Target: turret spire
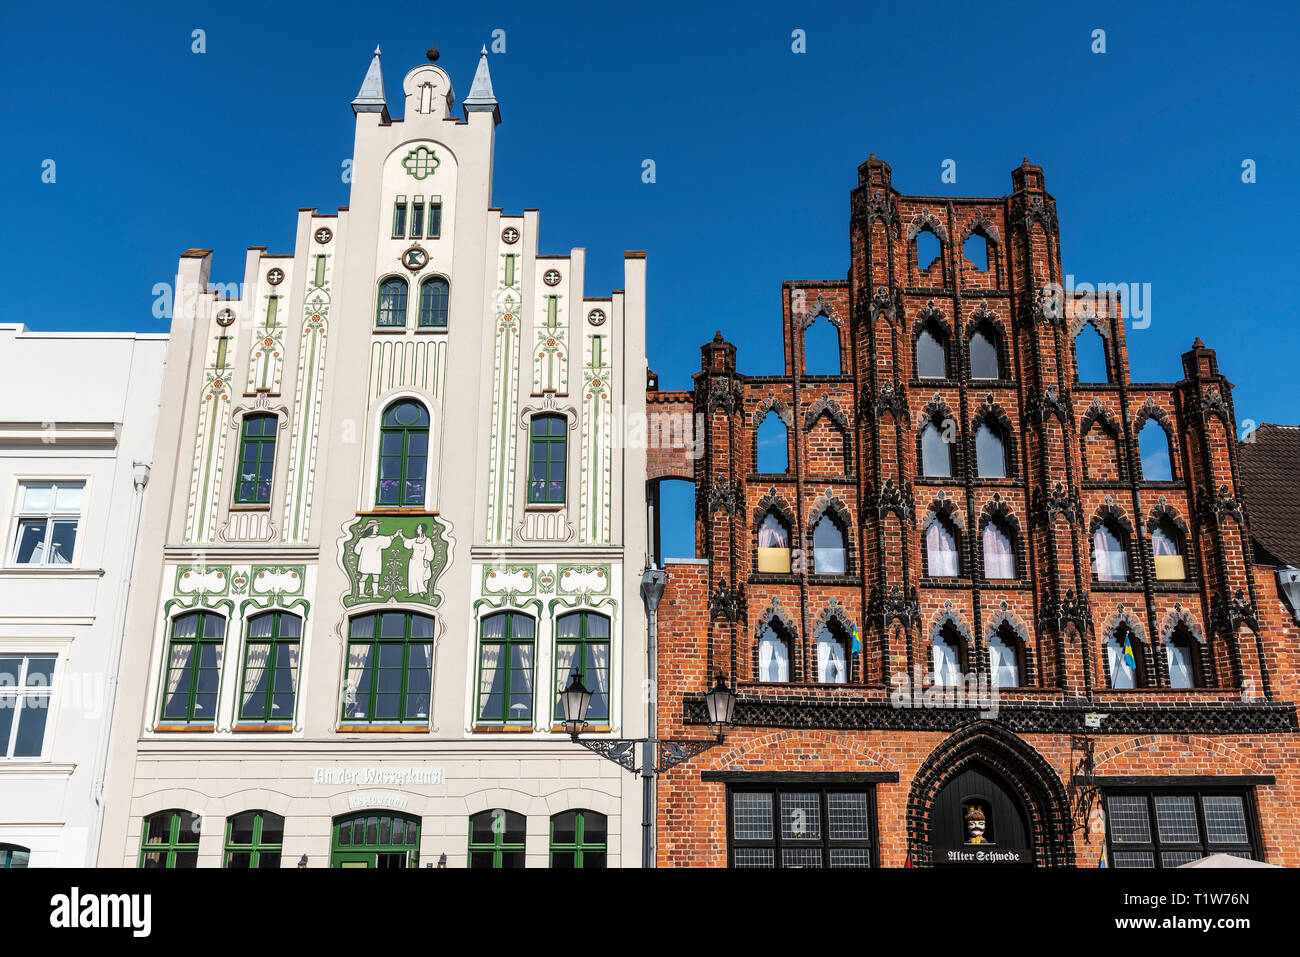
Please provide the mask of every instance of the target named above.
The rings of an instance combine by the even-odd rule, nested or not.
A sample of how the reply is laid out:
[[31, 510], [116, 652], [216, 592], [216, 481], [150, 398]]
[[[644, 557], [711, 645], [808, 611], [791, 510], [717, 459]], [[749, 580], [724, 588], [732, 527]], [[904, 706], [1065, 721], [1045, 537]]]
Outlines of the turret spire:
[[365, 112], [380, 112], [385, 122], [389, 120], [380, 61], [381, 53], [379, 46], [377, 45], [371, 62], [359, 91], [351, 104], [354, 114]]
[[495, 124], [500, 122], [499, 104], [494, 95], [488, 64], [488, 53], [484, 45], [481, 50], [480, 58], [469, 94], [462, 103], [465, 112], [493, 112]]

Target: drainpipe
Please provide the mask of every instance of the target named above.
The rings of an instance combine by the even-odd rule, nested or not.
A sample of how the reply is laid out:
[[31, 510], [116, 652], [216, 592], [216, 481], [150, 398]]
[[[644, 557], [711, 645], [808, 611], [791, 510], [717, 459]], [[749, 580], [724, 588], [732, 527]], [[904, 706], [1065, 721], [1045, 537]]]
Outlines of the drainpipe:
[[125, 640], [126, 617], [134, 574], [134, 568], [142, 511], [143, 495], [149, 481], [151, 467], [148, 463], [133, 462], [133, 494], [129, 524], [131, 531], [124, 544], [122, 560], [119, 564], [121, 575], [112, 636], [111, 665], [108, 677], [107, 714], [101, 722], [96, 754], [97, 766], [93, 788], [96, 811], [94, 830], [90, 847], [92, 867], [99, 865], [99, 846], [105, 812], [104, 791], [112, 726], [116, 710], [116, 700], [120, 682], [120, 669]]
[[647, 733], [642, 760], [643, 802], [642, 829], [642, 868], [655, 867], [654, 836], [655, 796], [655, 781], [657, 757], [656, 722], [657, 696], [657, 610], [666, 586], [666, 572], [653, 566], [643, 572], [640, 591], [648, 616], [647, 649], [647, 684], [648, 694]]

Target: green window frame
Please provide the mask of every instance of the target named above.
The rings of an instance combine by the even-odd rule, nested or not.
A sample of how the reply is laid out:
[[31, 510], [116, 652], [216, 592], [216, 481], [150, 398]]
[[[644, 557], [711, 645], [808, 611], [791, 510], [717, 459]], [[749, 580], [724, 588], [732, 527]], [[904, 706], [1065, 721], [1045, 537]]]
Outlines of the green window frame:
[[611, 634], [611, 622], [609, 617], [593, 611], [578, 611], [560, 616], [556, 622], [555, 659], [555, 720], [560, 723], [565, 718], [559, 696], [565, 687], [575, 666], [584, 685], [594, 693], [586, 716], [587, 720], [606, 721], [610, 718]]
[[406, 195], [396, 196], [394, 205], [392, 238], [397, 239], [405, 238], [406, 234], [407, 202]]
[[191, 869], [197, 867], [200, 826], [200, 817], [196, 813], [180, 809], [168, 809], [145, 817], [142, 823], [141, 848], [138, 867], [145, 869]]
[[473, 869], [490, 869], [523, 868], [525, 864], [526, 818], [522, 814], [502, 809], [491, 809], [472, 815], [469, 820], [468, 868]]
[[430, 714], [432, 657], [436, 623], [433, 617], [411, 612], [385, 612], [356, 616], [350, 620], [342, 720], [347, 723], [408, 724], [427, 726]]
[[31, 853], [29, 848], [14, 844], [0, 843], [0, 869], [24, 869], [28, 867]]
[[424, 200], [422, 196], [416, 196], [412, 205], [410, 227], [410, 239], [416, 239], [423, 238], [424, 210]]
[[479, 682], [477, 720], [481, 723], [527, 724], [532, 722], [534, 710], [534, 671], [536, 623], [531, 616], [515, 612], [501, 612], [483, 617], [480, 623]]
[[442, 203], [438, 200], [431, 200], [429, 206], [426, 238], [433, 239], [440, 238], [442, 215]]
[[404, 328], [406, 324], [408, 287], [406, 280], [400, 277], [389, 277], [381, 281], [377, 301], [376, 324], [377, 328]]
[[238, 724], [291, 724], [294, 718], [301, 644], [302, 619], [293, 613], [281, 611], [272, 611], [250, 617], [247, 624]]
[[279, 420], [275, 414], [254, 414], [245, 416], [242, 423], [239, 459], [239, 476], [236, 485], [235, 505], [269, 505], [271, 501], [277, 433]]
[[225, 850], [222, 867], [232, 869], [277, 869], [281, 867], [285, 818], [273, 812], [262, 810], [249, 810], [231, 816], [226, 819]]
[[397, 813], [382, 813], [375, 811], [365, 811], [337, 817], [333, 821], [330, 866], [334, 868], [418, 868], [421, 824], [419, 818]]
[[577, 809], [558, 813], [550, 818], [551, 830], [549, 867], [560, 869], [591, 868], [607, 868], [607, 838], [608, 828], [606, 816], [590, 810]]
[[444, 277], [435, 276], [425, 279], [421, 284], [420, 310], [418, 323], [420, 328], [446, 328], [448, 324], [449, 283]]
[[429, 446], [430, 416], [424, 405], [412, 399], [402, 399], [390, 405], [384, 412], [381, 420], [378, 475], [376, 494], [376, 508], [415, 507], [425, 505]]
[[208, 610], [200, 610], [178, 616], [172, 620], [164, 673], [163, 701], [160, 715], [164, 722], [212, 724], [216, 717], [225, 634], [226, 619], [218, 613]]
[[564, 415], [545, 414], [532, 417], [530, 435], [529, 504], [564, 504], [566, 497], [567, 443], [567, 419]]

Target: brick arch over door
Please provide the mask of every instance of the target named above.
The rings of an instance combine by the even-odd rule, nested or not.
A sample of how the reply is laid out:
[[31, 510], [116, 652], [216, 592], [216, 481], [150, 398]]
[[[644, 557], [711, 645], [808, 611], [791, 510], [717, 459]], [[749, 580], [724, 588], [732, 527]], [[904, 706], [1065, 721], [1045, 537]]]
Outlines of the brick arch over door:
[[1021, 738], [998, 724], [987, 721], [977, 721], [958, 731], [935, 748], [918, 769], [909, 792], [907, 806], [908, 851], [915, 866], [932, 866], [932, 812], [939, 793], [948, 782], [972, 764], [980, 763], [1001, 776], [1006, 785], [1018, 794], [1024, 805], [1036, 867], [1068, 867], [1074, 864], [1073, 833], [1069, 801], [1059, 778], [1046, 759]]

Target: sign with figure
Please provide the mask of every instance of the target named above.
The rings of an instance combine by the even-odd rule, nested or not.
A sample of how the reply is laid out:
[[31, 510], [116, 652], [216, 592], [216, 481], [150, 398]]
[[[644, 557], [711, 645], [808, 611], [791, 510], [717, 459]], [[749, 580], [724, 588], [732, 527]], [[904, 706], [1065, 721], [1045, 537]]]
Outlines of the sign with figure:
[[436, 582], [450, 560], [450, 543], [447, 535], [448, 526], [433, 515], [374, 516], [362, 515], [345, 529], [345, 535], [340, 540], [340, 564], [349, 577], [350, 589], [343, 599], [345, 606], [372, 603], [420, 603], [436, 607], [443, 600], [436, 590]]

